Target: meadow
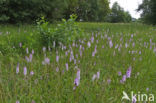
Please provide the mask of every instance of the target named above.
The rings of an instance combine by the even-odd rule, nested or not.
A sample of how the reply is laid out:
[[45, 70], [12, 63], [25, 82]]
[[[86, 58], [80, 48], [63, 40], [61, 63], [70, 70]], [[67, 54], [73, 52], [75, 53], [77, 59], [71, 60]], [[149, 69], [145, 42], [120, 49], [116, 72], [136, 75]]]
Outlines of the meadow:
[[[78, 24], [80, 28], [84, 30], [84, 36], [76, 41], [72, 42], [68, 45], [60, 44], [60, 46], [55, 48], [55, 44], [50, 47], [44, 47], [38, 37], [38, 31], [35, 25], [23, 25], [19, 26], [9, 25], [1, 25], [0, 28], [0, 103], [122, 103], [137, 103], [145, 101], [147, 103], [154, 103], [154, 101], [150, 94], [156, 95], [156, 27], [148, 25], [133, 23], [118, 23], [114, 24], [108, 23], [96, 23], [80, 22]], [[123, 94], [124, 90], [130, 97], [132, 91], [136, 94], [136, 98], [132, 98], [132, 100], [125, 100], [121, 101]], [[140, 94], [147, 94], [148, 97], [144, 96], [143, 101], [138, 100]], [[56, 26], [51, 24], [48, 26], [52, 28]]]

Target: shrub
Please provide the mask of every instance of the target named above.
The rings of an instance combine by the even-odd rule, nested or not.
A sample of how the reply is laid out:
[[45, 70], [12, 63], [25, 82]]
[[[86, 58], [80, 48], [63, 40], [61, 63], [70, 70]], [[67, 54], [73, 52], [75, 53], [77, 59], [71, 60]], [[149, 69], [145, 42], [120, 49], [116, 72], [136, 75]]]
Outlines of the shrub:
[[46, 21], [45, 20], [43, 16], [40, 21], [37, 22], [38, 26], [37, 25], [39, 32], [41, 41], [42, 41], [43, 46], [47, 46], [45, 47], [51, 46], [55, 44], [57, 46], [61, 43], [66, 44], [70, 43], [70, 42], [78, 40], [79, 37], [80, 39], [83, 35], [83, 32], [79, 27], [77, 23], [75, 21], [77, 17], [76, 15], [72, 15], [71, 14], [70, 19], [66, 20], [67, 19], [62, 19], [62, 23], [57, 25], [57, 27], [55, 28], [49, 28], [48, 26], [48, 22]]

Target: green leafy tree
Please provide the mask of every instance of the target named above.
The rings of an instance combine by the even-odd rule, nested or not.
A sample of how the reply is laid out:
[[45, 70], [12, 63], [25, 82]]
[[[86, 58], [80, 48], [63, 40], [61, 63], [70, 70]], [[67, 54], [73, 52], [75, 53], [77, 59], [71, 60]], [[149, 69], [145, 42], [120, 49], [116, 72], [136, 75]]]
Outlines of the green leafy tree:
[[142, 4], [140, 4], [137, 10], [138, 11], [142, 11], [141, 18], [145, 23], [156, 24], [156, 18], [155, 20], [156, 16], [156, 0], [143, 0]]
[[131, 20], [131, 14], [130, 16], [129, 12], [125, 12], [123, 8], [121, 7], [120, 6], [117, 2], [115, 2], [112, 7], [111, 12], [108, 16], [107, 19], [108, 22], [116, 23], [119, 22], [130, 22]]
[[105, 21], [105, 18], [110, 11], [109, 4], [108, 0], [79, 0], [79, 6], [77, 10], [77, 14], [79, 17], [80, 18], [84, 20], [85, 21]]
[[66, 6], [64, 2], [61, 0], [4, 0], [0, 2], [0, 11], [1, 15], [0, 18], [0, 22], [7, 22], [11, 23], [24, 22], [30, 22], [34, 21], [38, 18], [42, 16], [44, 16], [50, 20], [55, 20], [59, 19], [63, 17], [63, 10]]
[[69, 18], [71, 14], [75, 14], [78, 16], [77, 21], [78, 19], [82, 19], [85, 21], [105, 21], [105, 18], [106, 16], [109, 12], [110, 11], [109, 4], [108, 0], [1, 0], [0, 3], [0, 22], [7, 23], [5, 22], [12, 23], [20, 23], [18, 22], [27, 23], [31, 23], [37, 19], [42, 16], [46, 17], [48, 20], [49, 21], [57, 21], [62, 19], [60, 18], [64, 18], [68, 19]]

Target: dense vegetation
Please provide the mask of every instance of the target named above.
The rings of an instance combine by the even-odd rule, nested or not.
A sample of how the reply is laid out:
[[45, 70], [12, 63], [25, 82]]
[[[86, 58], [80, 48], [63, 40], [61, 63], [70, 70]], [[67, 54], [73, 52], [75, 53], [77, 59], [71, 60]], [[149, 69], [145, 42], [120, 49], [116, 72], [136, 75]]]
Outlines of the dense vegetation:
[[[108, 0], [0, 0], [0, 23], [4, 23], [6, 25], [0, 25], [0, 103], [104, 103], [118, 103], [122, 102], [127, 103], [147, 103], [155, 101], [154, 95], [156, 94], [156, 68], [156, 27], [138, 23], [126, 23], [131, 21], [131, 15], [121, 7], [118, 3], [114, 3], [113, 7], [109, 9], [109, 4]], [[155, 16], [155, 0], [144, 0], [142, 5], [140, 5], [138, 10], [143, 10], [142, 19], [145, 23], [155, 24], [154, 16]], [[122, 99], [124, 93], [128, 94], [130, 100]], [[19, 23], [19, 25], [10, 25], [10, 24]], [[26, 25], [20, 23], [31, 23]], [[142, 94], [146, 94], [144, 97], [140, 96]], [[112, 22], [110, 23], [100, 23], [102, 22]], [[135, 96], [131, 96], [132, 91]], [[85, 21], [83, 22], [75, 22], [78, 21]], [[98, 23], [92, 23], [96, 21]], [[56, 22], [52, 24], [51, 22]]]
[[123, 11], [125, 10], [121, 7], [120, 6], [117, 2], [115, 2], [112, 7], [111, 12], [108, 16], [107, 19], [107, 21], [112, 23], [123, 22], [131, 22], [132, 20], [132, 18], [130, 14], [128, 13], [130, 12]]
[[[58, 48], [53, 45], [49, 47], [45, 47], [39, 39], [38, 28], [28, 25], [17, 27], [9, 25], [0, 26], [0, 70], [0, 99], [1, 103], [71, 103], [103, 103], [101, 102], [110, 103], [120, 103], [123, 95], [122, 92], [125, 91], [129, 96], [132, 90], [134, 93], [147, 94], [147, 95], [156, 93], [155, 81], [156, 82], [155, 76], [156, 72], [155, 70], [156, 64], [156, 29], [155, 27], [139, 24], [128, 24], [92, 23], [78, 23], [78, 27], [85, 30], [84, 31], [85, 36], [68, 44], [62, 43]], [[55, 25], [49, 25], [48, 28], [60, 28]], [[145, 97], [143, 101], [147, 101]], [[125, 102], [129, 101], [124, 100]], [[51, 32], [53, 36], [53, 32]]]
[[35, 21], [38, 18], [42, 16], [44, 16], [51, 21], [56, 21], [61, 19], [62, 18], [69, 18], [70, 15], [73, 14], [73, 13], [78, 15], [79, 19], [83, 19], [85, 21], [104, 21], [104, 17], [109, 13], [109, 4], [108, 0], [1, 0], [0, 3], [0, 14], [1, 14], [0, 18], [0, 22], [4, 22], [3, 23], [7, 22], [12, 23], [23, 22], [27, 23], [28, 22], [30, 23]]
[[[58, 0], [0, 0], [0, 23], [35, 23], [37, 19], [43, 16], [51, 22], [60, 21], [62, 18], [69, 19], [69, 18], [71, 14], [75, 14], [78, 16], [77, 20], [79, 21], [106, 22], [110, 22], [114, 23], [119, 22], [131, 22], [132, 18], [128, 11], [124, 11], [124, 10], [116, 1], [111, 9], [109, 6], [109, 1], [107, 0]], [[155, 0], [143, 0], [143, 3], [139, 5], [138, 9], [136, 10], [141, 11], [142, 11], [141, 19], [140, 20], [145, 23], [154, 24], [156, 24], [156, 18], [155, 20], [156, 14], [156, 4]]]
[[138, 11], [142, 11], [142, 13], [141, 18], [143, 22], [150, 24], [156, 24], [156, 0], [143, 0], [143, 3], [139, 5], [141, 6], [138, 7]]
[[109, 7], [109, 3], [108, 0], [63, 0], [65, 1], [59, 0], [1, 0], [0, 3], [0, 15], [1, 13], [0, 19], [0, 23], [35, 23], [37, 19], [43, 16], [47, 19], [52, 22], [56, 21], [60, 21], [63, 18], [67, 19], [69, 18], [71, 14], [75, 14], [78, 16], [77, 20], [80, 21], [94, 21], [101, 22], [99, 21], [106, 22], [130, 22], [131, 20], [131, 15], [127, 12], [126, 12], [116, 3], [114, 3], [114, 5], [112, 9]]

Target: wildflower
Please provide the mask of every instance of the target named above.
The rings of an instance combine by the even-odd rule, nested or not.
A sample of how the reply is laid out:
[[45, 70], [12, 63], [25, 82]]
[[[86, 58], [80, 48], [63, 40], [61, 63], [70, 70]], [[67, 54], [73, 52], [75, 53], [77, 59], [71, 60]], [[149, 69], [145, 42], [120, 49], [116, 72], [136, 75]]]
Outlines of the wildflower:
[[50, 59], [46, 57], [42, 63], [43, 65], [48, 64], [50, 64]]
[[72, 46], [75, 47], [75, 42], [73, 42]]
[[94, 41], [94, 37], [92, 35], [91, 40], [92, 44]]
[[32, 71], [31, 70], [30, 75], [34, 75], [34, 72]]
[[149, 91], [149, 88], [146, 88], [146, 91]]
[[63, 46], [64, 50], [66, 50], [66, 46]]
[[16, 74], [20, 73], [19, 72], [19, 62], [16, 68]]
[[120, 70], [118, 73], [118, 76], [121, 76], [122, 74]]
[[93, 81], [97, 78], [98, 80], [100, 77], [100, 72], [98, 71], [97, 73], [93, 75], [92, 79]]
[[132, 69], [131, 65], [128, 69], [126, 74], [127, 78], [130, 78], [131, 74], [131, 69]]
[[118, 47], [118, 43], [115, 47], [116, 50]]
[[34, 54], [34, 50], [32, 48], [32, 54]]
[[33, 56], [31, 53], [29, 56], [29, 60], [31, 63]]
[[76, 79], [75, 77], [74, 83], [77, 87], [80, 83], [80, 70], [78, 68]]
[[82, 48], [83, 52], [85, 49], [83, 46]]
[[128, 46], [127, 42], [125, 45], [126, 49]]
[[56, 62], [59, 62], [59, 56], [56, 56]]
[[89, 41], [87, 44], [89, 48], [91, 47], [91, 43]]
[[74, 60], [73, 50], [72, 52], [71, 50], [70, 59], [70, 63], [73, 59]]
[[64, 64], [66, 65], [66, 69], [68, 72], [68, 63]]
[[135, 44], [134, 41], [132, 45], [134, 48]]
[[24, 67], [24, 72], [23, 72], [26, 77], [27, 74], [27, 69], [28, 68]]
[[58, 66], [56, 69], [56, 72], [60, 71], [59, 70]]
[[64, 74], [64, 70], [62, 70], [62, 74]]
[[109, 85], [111, 81], [111, 79], [108, 79], [107, 82]]
[[95, 56], [95, 52], [93, 52], [92, 55], [93, 58]]
[[20, 47], [22, 47], [22, 43], [20, 41], [19, 46]]
[[121, 83], [123, 84], [124, 83], [121, 79], [120, 82]]
[[78, 54], [76, 54], [76, 58], [78, 58]]
[[109, 43], [110, 48], [114, 47], [113, 46], [112, 40], [110, 40]]
[[81, 44], [79, 48], [82, 49], [82, 45]]
[[19, 99], [18, 101], [17, 99], [16, 103], [20, 103]]
[[96, 64], [96, 62], [94, 62], [94, 67]]
[[136, 95], [132, 97], [132, 103], [136, 103], [137, 99], [136, 100]]
[[126, 80], [126, 75], [123, 75], [122, 81], [125, 82]]
[[101, 78], [100, 77], [100, 72], [98, 70], [97, 75], [97, 79]]
[[95, 45], [94, 52], [97, 53], [97, 45]]
[[68, 56], [68, 51], [67, 52], [66, 50], [65, 55]]
[[156, 54], [156, 48], [155, 46], [154, 51]]
[[76, 64], [76, 59], [74, 59], [74, 64]]
[[44, 53], [46, 51], [46, 47], [44, 47], [42, 49]]
[[76, 86], [74, 86], [73, 89], [74, 91], [76, 88]]
[[29, 58], [26, 56], [25, 58], [27, 62], [29, 62]]
[[28, 55], [29, 51], [28, 48], [26, 48], [26, 52]]
[[74, 84], [77, 86], [79, 85], [80, 81], [78, 78], [75, 78]]
[[92, 80], [93, 82], [96, 78], [96, 74], [94, 74], [92, 78]]
[[77, 78], [80, 79], [80, 70], [78, 68], [77, 74]]
[[95, 36], [97, 37], [97, 33]]
[[33, 99], [31, 103], [35, 103], [35, 101]]

